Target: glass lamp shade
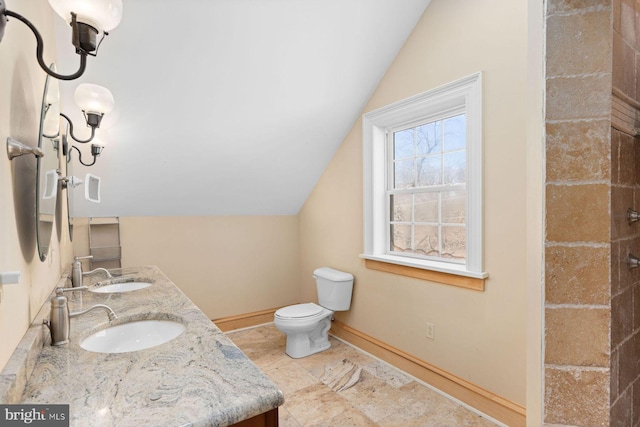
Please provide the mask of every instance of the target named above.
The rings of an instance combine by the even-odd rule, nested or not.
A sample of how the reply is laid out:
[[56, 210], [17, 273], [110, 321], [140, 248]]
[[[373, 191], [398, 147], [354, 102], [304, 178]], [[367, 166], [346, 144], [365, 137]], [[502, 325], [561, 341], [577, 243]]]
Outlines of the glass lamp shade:
[[83, 83], [76, 88], [74, 95], [74, 99], [77, 105], [86, 113], [106, 114], [112, 111], [114, 104], [114, 99], [112, 93], [107, 89], [101, 86], [93, 84]]
[[60, 125], [60, 116], [47, 113], [43, 121], [43, 127], [42, 132], [45, 137], [49, 137], [53, 138], [58, 136]]
[[55, 90], [48, 90], [45, 98], [46, 104], [51, 105], [57, 104], [59, 101], [59, 91], [56, 84]]
[[51, 6], [55, 12], [68, 22], [71, 22], [71, 12], [76, 13], [78, 22], [83, 22], [95, 27], [99, 32], [104, 31], [110, 31], [119, 25], [122, 18], [122, 0], [48, 0]]

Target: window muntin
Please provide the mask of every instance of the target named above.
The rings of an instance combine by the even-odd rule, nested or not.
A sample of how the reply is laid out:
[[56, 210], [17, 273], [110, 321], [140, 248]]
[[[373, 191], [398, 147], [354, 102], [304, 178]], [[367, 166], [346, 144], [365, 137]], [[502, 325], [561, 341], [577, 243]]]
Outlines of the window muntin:
[[466, 259], [466, 115], [462, 113], [420, 124], [391, 130], [387, 135], [388, 152], [387, 167], [387, 201], [389, 208], [388, 233], [388, 254], [401, 255], [464, 264]]

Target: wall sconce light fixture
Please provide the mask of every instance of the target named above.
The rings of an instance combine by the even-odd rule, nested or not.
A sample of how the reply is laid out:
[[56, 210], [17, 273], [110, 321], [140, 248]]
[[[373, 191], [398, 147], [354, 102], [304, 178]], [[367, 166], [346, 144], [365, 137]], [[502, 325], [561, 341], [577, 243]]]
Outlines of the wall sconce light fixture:
[[[111, 112], [114, 106], [114, 99], [112, 93], [107, 89], [101, 86], [93, 84], [83, 83], [76, 88], [74, 95], [74, 100], [83, 112], [87, 126], [91, 128], [91, 134], [89, 138], [85, 139], [79, 139], [74, 135], [73, 124], [67, 115], [60, 113], [60, 115], [67, 121], [69, 130], [68, 135], [75, 141], [79, 143], [87, 143], [94, 140], [96, 128], [99, 128], [104, 114]], [[91, 154], [94, 160], [90, 163], [85, 163], [82, 159], [82, 152], [75, 146], [71, 146], [68, 151], [66, 137], [63, 141], [63, 155], [67, 156], [67, 162], [71, 159], [71, 151], [75, 149], [77, 151], [80, 163], [85, 166], [91, 166], [95, 164], [97, 158], [101, 153], [104, 147], [95, 143], [91, 145]]]
[[112, 93], [107, 89], [101, 86], [93, 84], [83, 83], [78, 86], [74, 94], [74, 100], [83, 112], [87, 126], [91, 128], [91, 136], [87, 139], [79, 139], [74, 135], [73, 128], [73, 124], [67, 115], [59, 113], [69, 123], [69, 134], [74, 141], [81, 143], [85, 143], [89, 142], [94, 138], [96, 128], [99, 128], [104, 114], [111, 112], [114, 106], [114, 99]]
[[[21, 15], [6, 8], [5, 0], [0, 0], [0, 41], [2, 40], [8, 17], [12, 17], [21, 21], [30, 28], [36, 38], [37, 45], [36, 50], [37, 61], [43, 70], [52, 77], [63, 80], [72, 80], [81, 76], [85, 72], [87, 55], [96, 56], [98, 47], [108, 32], [118, 26], [122, 18], [122, 0], [48, 0], [54, 11], [69, 23], [72, 28], [72, 43], [77, 53], [80, 57], [80, 65], [78, 71], [69, 75], [61, 75], [50, 69], [43, 59], [44, 43], [41, 35], [32, 23]], [[101, 36], [100, 41], [96, 39]]]
[[71, 157], [71, 150], [75, 149], [78, 153], [79, 160], [81, 164], [88, 167], [94, 165], [98, 156], [99, 156], [104, 148], [103, 146], [96, 144], [92, 144], [91, 147], [91, 155], [93, 156], [93, 160], [91, 163], [87, 163], [83, 162], [82, 157], [82, 152], [75, 146], [71, 146], [70, 150], [69, 151], [68, 161], [70, 161]]

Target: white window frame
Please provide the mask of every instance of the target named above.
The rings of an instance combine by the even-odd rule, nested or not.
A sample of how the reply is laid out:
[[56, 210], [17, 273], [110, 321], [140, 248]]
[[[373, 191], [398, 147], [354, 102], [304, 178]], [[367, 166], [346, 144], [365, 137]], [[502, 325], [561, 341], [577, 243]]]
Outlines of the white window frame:
[[[482, 125], [482, 74], [479, 72], [474, 74], [370, 112], [363, 115], [364, 227], [364, 252], [361, 257], [367, 259], [429, 270], [481, 279], [489, 276], [484, 270], [483, 242]], [[466, 247], [467, 251], [465, 264], [459, 264], [443, 261], [422, 259], [410, 256], [394, 255], [389, 254], [389, 237], [387, 232], [388, 212], [386, 192], [388, 162], [387, 135], [395, 128], [433, 117], [440, 117], [456, 111], [466, 113], [467, 191]]]

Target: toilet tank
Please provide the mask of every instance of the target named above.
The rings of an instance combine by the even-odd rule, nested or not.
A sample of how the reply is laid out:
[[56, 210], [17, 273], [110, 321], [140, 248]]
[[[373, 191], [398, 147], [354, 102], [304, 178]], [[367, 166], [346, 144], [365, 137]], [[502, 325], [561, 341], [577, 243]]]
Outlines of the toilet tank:
[[323, 267], [315, 270], [312, 276], [316, 279], [319, 305], [333, 311], [345, 311], [350, 308], [353, 286], [354, 276], [349, 273], [340, 271], [327, 267]]

